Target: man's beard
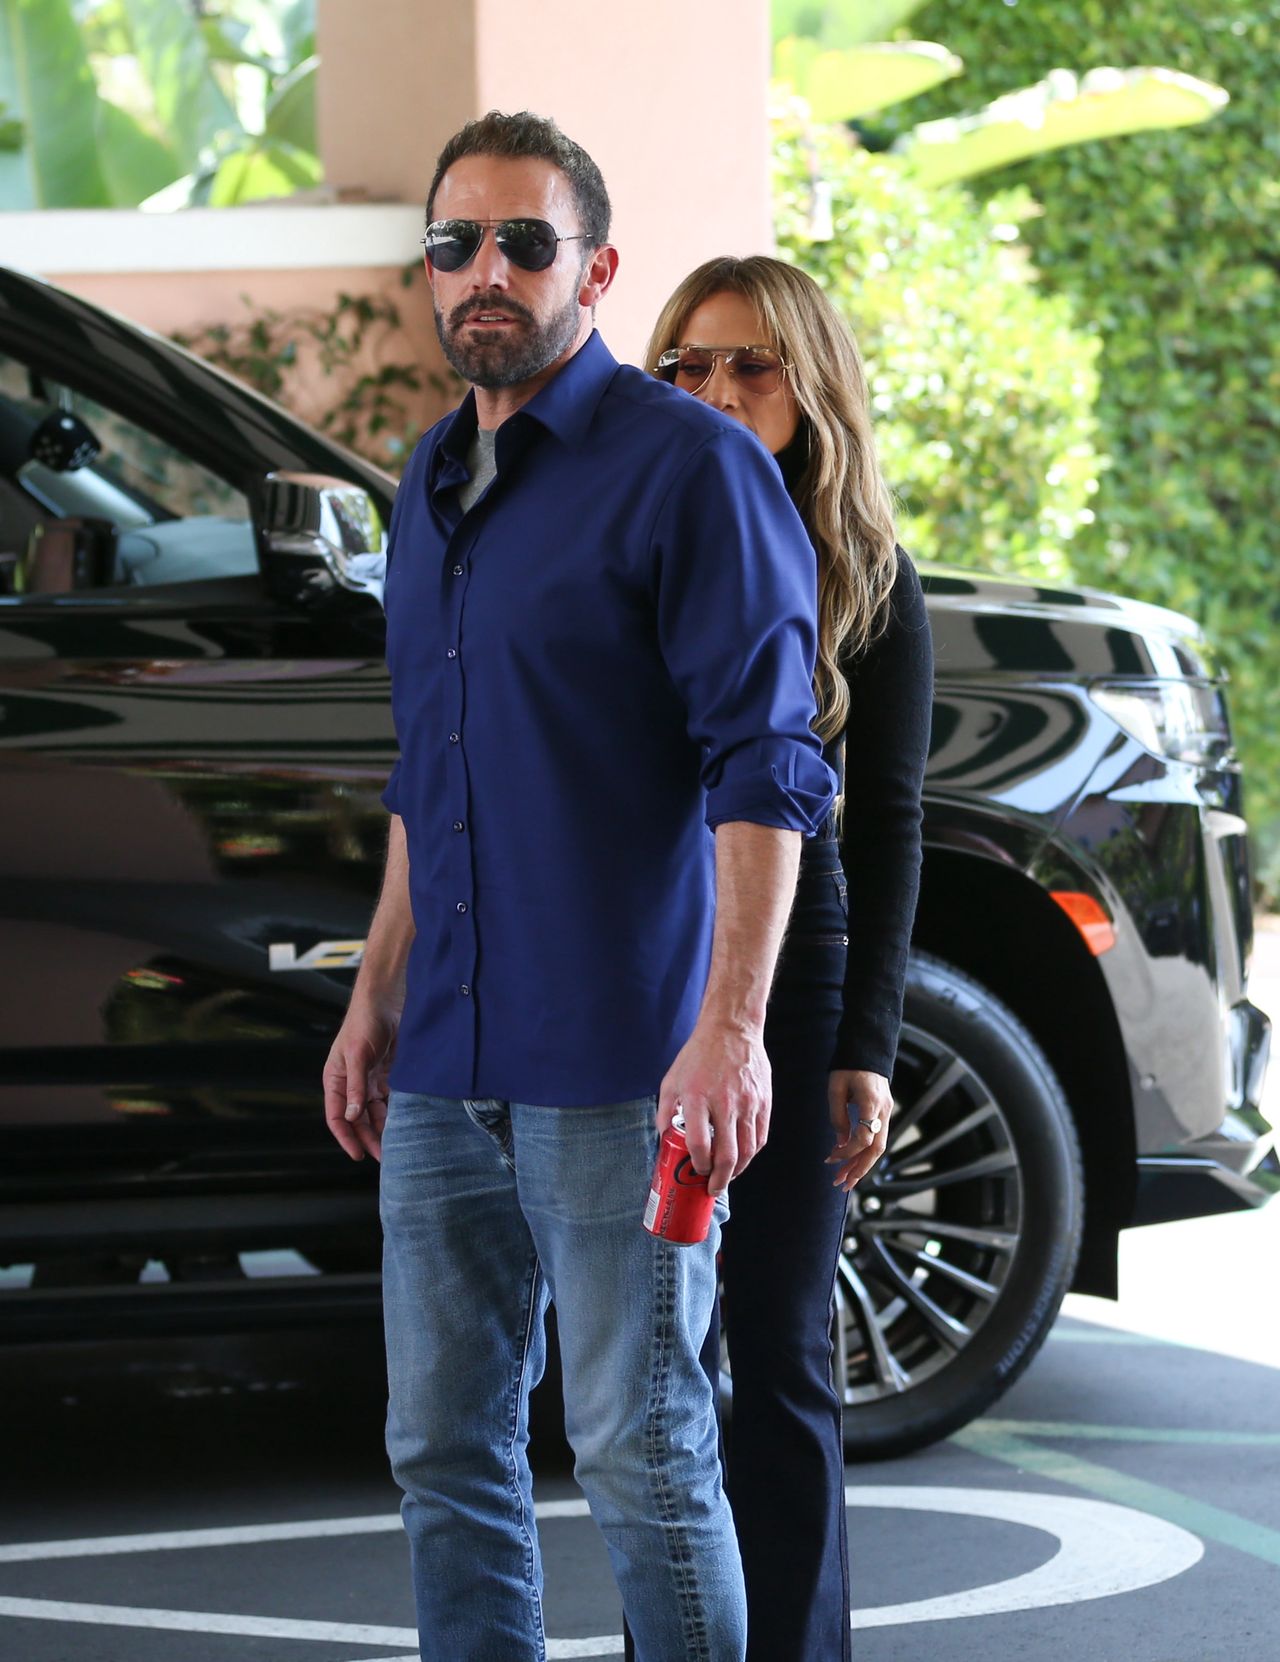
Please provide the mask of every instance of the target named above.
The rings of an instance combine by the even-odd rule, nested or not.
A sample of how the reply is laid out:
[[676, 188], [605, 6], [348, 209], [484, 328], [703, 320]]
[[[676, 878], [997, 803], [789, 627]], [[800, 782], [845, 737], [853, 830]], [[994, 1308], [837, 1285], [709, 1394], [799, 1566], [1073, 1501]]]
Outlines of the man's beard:
[[[445, 356], [454, 370], [469, 384], [489, 391], [522, 383], [535, 377], [570, 347], [578, 329], [581, 311], [575, 292], [560, 311], [540, 325], [527, 309], [497, 295], [486, 303], [471, 299], [451, 312], [448, 327], [439, 308], [434, 309], [437, 331]], [[518, 320], [520, 327], [507, 339], [463, 338], [467, 319], [487, 310], [498, 310]]]

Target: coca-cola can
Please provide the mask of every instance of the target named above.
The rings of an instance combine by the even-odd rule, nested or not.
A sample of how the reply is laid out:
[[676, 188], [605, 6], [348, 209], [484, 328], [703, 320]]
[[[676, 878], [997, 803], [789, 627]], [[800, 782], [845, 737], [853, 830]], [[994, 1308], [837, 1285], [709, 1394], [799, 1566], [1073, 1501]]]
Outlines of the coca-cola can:
[[709, 1175], [696, 1173], [688, 1148], [683, 1114], [677, 1113], [661, 1139], [650, 1192], [643, 1219], [644, 1227], [655, 1236], [676, 1244], [697, 1244], [707, 1238], [715, 1200], [708, 1191]]

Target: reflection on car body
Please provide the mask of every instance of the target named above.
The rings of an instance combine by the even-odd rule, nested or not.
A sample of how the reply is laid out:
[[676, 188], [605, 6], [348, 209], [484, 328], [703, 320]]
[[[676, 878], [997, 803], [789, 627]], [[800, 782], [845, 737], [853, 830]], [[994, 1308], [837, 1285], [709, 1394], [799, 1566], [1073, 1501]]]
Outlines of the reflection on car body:
[[[0, 270], [0, 1197], [0, 1322], [8, 1336], [272, 1323], [377, 1307], [375, 1174], [333, 1156], [319, 1116], [319, 1069], [344, 1004], [379, 880], [387, 823], [378, 795], [394, 757], [378, 591], [394, 481], [170, 344], [35, 279]], [[923, 568], [938, 667], [933, 742], [925, 789], [925, 857], [888, 1155], [853, 1195], [837, 1290], [836, 1357], [851, 1455], [882, 1456], [944, 1434], [993, 1401], [1036, 1351], [1067, 1287], [1114, 1292], [1118, 1231], [1136, 1223], [1261, 1203], [1280, 1183], [1273, 1133], [1257, 1110], [1270, 1030], [1247, 996], [1251, 922], [1247, 835], [1221, 677], [1195, 627], [1175, 614], [1105, 594]], [[244, 1254], [290, 1247], [325, 1274], [246, 1278]]]

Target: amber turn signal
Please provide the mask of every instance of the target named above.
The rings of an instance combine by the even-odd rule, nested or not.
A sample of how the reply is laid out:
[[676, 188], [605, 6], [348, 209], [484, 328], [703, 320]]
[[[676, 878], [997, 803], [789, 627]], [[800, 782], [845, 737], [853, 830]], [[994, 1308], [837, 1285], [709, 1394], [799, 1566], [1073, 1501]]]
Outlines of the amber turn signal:
[[1062, 909], [1076, 926], [1090, 952], [1095, 956], [1100, 955], [1115, 945], [1116, 937], [1113, 922], [1099, 902], [1087, 893], [1073, 891], [1050, 891], [1051, 897]]

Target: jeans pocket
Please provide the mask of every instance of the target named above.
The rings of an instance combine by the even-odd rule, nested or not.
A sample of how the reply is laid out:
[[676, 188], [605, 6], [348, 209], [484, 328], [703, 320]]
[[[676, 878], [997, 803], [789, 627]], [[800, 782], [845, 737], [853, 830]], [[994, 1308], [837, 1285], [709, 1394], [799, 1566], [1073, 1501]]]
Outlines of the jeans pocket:
[[474, 1124], [492, 1139], [503, 1162], [511, 1171], [515, 1171], [512, 1121], [509, 1103], [497, 1099], [463, 1100], [465, 1111]]

